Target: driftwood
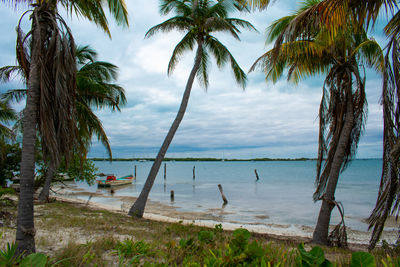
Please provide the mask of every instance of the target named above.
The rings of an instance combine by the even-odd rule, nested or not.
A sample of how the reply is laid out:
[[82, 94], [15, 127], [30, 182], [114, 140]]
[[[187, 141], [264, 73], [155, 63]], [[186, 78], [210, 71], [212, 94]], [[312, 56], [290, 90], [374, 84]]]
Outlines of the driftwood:
[[222, 199], [223, 199], [224, 204], [225, 206], [228, 202], [228, 201], [223, 192], [223, 189], [221, 185], [222, 184], [218, 184], [218, 187], [221, 194]]

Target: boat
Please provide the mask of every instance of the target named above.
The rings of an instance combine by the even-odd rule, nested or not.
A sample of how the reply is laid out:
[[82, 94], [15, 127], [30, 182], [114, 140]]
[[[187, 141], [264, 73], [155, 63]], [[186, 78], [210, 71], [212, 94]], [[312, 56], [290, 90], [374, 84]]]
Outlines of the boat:
[[100, 179], [96, 180], [99, 187], [106, 187], [123, 185], [132, 184], [134, 177], [133, 175], [129, 175], [117, 178], [116, 177], [115, 175], [106, 175], [106, 179]]

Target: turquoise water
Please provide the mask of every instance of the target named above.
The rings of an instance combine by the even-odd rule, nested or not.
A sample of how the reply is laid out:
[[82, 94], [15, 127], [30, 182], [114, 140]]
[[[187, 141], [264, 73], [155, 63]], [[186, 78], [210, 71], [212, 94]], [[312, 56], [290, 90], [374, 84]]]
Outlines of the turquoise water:
[[[212, 213], [216, 210], [221, 210], [222, 200], [217, 185], [221, 184], [229, 203], [224, 208], [224, 214], [216, 214], [220, 221], [247, 224], [258, 223], [262, 224], [299, 225], [314, 226], [316, 221], [320, 206], [320, 202], [314, 203], [312, 197], [314, 190], [315, 170], [316, 162], [312, 161], [228, 162], [167, 162], [167, 176], [164, 182], [164, 163], [161, 167], [149, 197], [152, 200], [175, 206], [179, 210]], [[336, 200], [342, 202], [344, 206], [346, 219], [346, 225], [356, 230], [367, 231], [367, 225], [360, 220], [367, 218], [374, 206], [376, 200], [380, 178], [382, 160], [355, 160], [340, 177], [336, 193]], [[135, 164], [137, 168], [137, 182], [131, 186], [117, 190], [115, 194], [119, 196], [138, 196], [147, 177], [152, 162], [98, 162], [94, 162], [102, 173], [113, 173], [122, 176], [133, 173]], [[339, 213], [335, 210], [333, 214], [332, 224], [339, 222]], [[96, 186], [88, 186], [81, 183], [79, 186], [91, 191], [98, 190]], [[170, 202], [170, 190], [175, 191], [175, 202]], [[259, 173], [260, 180], [256, 181], [254, 169]], [[193, 166], [196, 170], [196, 179], [193, 180]]]

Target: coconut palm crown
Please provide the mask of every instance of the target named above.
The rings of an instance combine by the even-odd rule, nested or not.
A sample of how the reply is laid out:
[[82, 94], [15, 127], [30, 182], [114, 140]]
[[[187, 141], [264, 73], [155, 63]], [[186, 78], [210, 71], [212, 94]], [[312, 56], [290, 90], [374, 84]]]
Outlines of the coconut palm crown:
[[129, 215], [138, 217], [142, 217], [148, 196], [160, 167], [162, 161], [185, 113], [193, 83], [195, 76], [199, 79], [200, 84], [207, 88], [209, 84], [208, 71], [210, 56], [211, 55], [215, 58], [217, 66], [221, 68], [226, 64], [229, 63], [234, 75], [236, 82], [244, 88], [247, 80], [245, 72], [241, 69], [229, 50], [212, 34], [220, 32], [224, 32], [228, 33], [239, 41], [240, 28], [255, 30], [255, 28], [247, 21], [235, 18], [229, 18], [228, 13], [238, 7], [238, 1], [226, 0], [210, 1], [212, 0], [160, 0], [160, 13], [164, 15], [173, 13], [175, 16], [153, 27], [146, 34], [146, 38], [150, 37], [159, 32], [169, 32], [173, 30], [177, 30], [184, 33], [182, 40], [177, 44], [172, 54], [168, 67], [168, 74], [171, 74], [183, 53], [194, 49], [197, 44], [197, 49], [193, 67], [189, 76], [178, 113], [163, 143], [153, 164], [145, 184], [138, 198], [129, 211]]

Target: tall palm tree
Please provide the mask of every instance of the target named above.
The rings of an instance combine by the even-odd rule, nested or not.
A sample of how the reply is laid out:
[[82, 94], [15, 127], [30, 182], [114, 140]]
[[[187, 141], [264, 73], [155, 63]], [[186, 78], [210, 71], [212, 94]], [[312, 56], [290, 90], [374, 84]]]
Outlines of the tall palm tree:
[[[20, 197], [18, 208], [16, 239], [18, 245], [17, 254], [28, 254], [35, 251], [35, 244], [34, 240], [35, 232], [33, 217], [33, 182], [35, 163], [34, 158], [36, 131], [38, 126], [43, 144], [43, 151], [47, 158], [52, 158], [54, 166], [58, 164], [62, 155], [67, 159], [73, 146], [76, 134], [74, 97], [76, 84], [75, 46], [72, 34], [65, 22], [59, 14], [57, 9], [58, 5], [86, 18], [100, 26], [106, 33], [110, 34], [103, 6], [107, 4], [112, 15], [120, 25], [128, 25], [126, 8], [124, 0], [69, 1], [65, 0], [7, 0], [14, 4], [26, 3], [31, 4], [31, 29], [25, 36], [19, 26], [17, 41], [17, 57], [19, 65], [23, 67], [28, 87], [28, 92], [23, 121], [23, 133], [20, 188]], [[29, 42], [29, 63], [28, 59], [25, 42]]]
[[144, 186], [138, 198], [129, 210], [129, 215], [138, 217], [142, 217], [149, 194], [163, 159], [184, 115], [188, 102], [195, 76], [197, 76], [201, 84], [207, 89], [208, 83], [208, 69], [210, 53], [214, 56], [218, 67], [222, 67], [229, 61], [233, 71], [236, 82], [244, 88], [246, 84], [246, 75], [229, 51], [212, 33], [217, 32], [225, 32], [229, 33], [238, 40], [240, 40], [238, 35], [240, 32], [239, 28], [256, 29], [248, 22], [240, 19], [227, 17], [229, 11], [235, 8], [236, 1], [222, 0], [215, 1], [207, 0], [161, 0], [160, 13], [164, 15], [174, 12], [175, 16], [151, 28], [146, 34], [147, 38], [152, 36], [158, 32], [169, 32], [173, 30], [177, 30], [185, 33], [184, 37], [177, 45], [174, 50], [168, 66], [168, 74], [170, 75], [178, 62], [180, 56], [188, 50], [192, 50], [197, 43], [197, 49], [193, 67], [189, 76], [178, 113], [156, 157]]
[[[359, 139], [363, 131], [366, 117], [365, 77], [360, 74], [360, 66], [372, 66], [381, 71], [383, 66], [383, 54], [378, 44], [373, 39], [368, 39], [365, 30], [361, 27], [356, 27], [349, 22], [334, 32], [335, 38], [330, 37], [334, 34], [324, 24], [315, 23], [310, 34], [308, 26], [307, 33], [302, 34], [301, 25], [297, 25], [298, 19], [302, 17], [322, 1], [316, 0], [307, 0], [295, 14], [277, 20], [269, 27], [269, 41], [278, 40], [289, 29], [297, 29], [296, 36], [293, 40], [284, 42], [267, 52], [256, 61], [251, 70], [258, 68], [263, 69], [267, 78], [275, 81], [283, 75], [284, 71], [288, 69], [288, 79], [297, 82], [302, 78], [322, 73], [327, 75], [323, 87], [323, 93], [319, 113], [319, 144], [316, 181], [316, 190], [313, 197], [314, 201], [323, 200], [313, 236], [313, 243], [328, 244], [328, 234], [331, 211], [336, 206], [340, 207], [335, 199], [335, 192], [340, 173], [345, 170], [348, 164], [355, 155]], [[337, 238], [341, 239], [345, 233], [342, 228]]]

